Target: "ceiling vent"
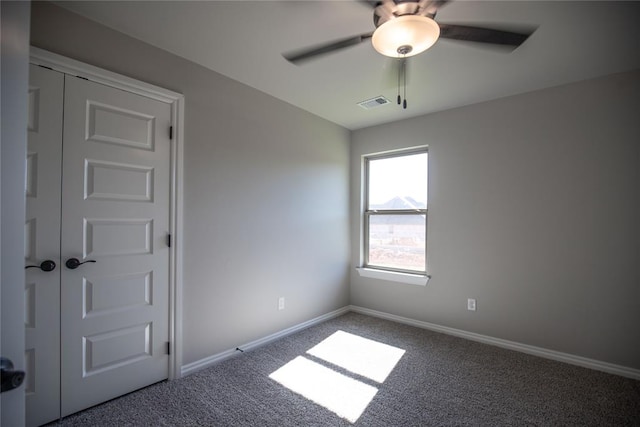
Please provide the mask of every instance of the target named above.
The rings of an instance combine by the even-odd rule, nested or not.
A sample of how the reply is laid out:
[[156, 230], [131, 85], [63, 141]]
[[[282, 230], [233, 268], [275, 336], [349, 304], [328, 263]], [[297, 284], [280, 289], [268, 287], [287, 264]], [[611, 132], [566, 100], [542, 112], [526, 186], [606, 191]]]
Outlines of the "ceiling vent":
[[391, 103], [388, 99], [383, 96], [378, 96], [373, 98], [356, 103], [361, 107], [367, 110], [368, 110], [382, 106]]

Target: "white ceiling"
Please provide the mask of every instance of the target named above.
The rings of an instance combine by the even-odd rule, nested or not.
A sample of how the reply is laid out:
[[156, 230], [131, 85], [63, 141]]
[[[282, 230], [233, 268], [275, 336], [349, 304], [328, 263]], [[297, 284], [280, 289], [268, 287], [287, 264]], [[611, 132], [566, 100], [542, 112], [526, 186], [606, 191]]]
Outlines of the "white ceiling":
[[[376, 53], [369, 41], [297, 66], [283, 60], [282, 53], [372, 31], [372, 9], [362, 2], [352, 1], [128, 1], [124, 2], [76, 1], [56, 3], [68, 9], [136, 38], [190, 60], [352, 130], [451, 108], [623, 71], [640, 68], [640, 2], [575, 1], [454, 1], [440, 10], [435, 20], [445, 23], [471, 23], [479, 26], [495, 24], [525, 24], [538, 26], [537, 31], [520, 47], [511, 53], [477, 44], [441, 39], [429, 50], [409, 60], [407, 93], [408, 109], [404, 110], [396, 104], [397, 84], [393, 61]], [[393, 103], [371, 110], [364, 110], [355, 103], [379, 95], [385, 95]]]

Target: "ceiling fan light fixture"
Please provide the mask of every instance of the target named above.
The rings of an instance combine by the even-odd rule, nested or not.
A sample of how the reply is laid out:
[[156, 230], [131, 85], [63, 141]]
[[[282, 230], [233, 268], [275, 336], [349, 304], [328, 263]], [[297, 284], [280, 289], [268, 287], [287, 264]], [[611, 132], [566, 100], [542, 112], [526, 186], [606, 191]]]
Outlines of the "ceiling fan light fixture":
[[432, 46], [437, 40], [440, 34], [440, 26], [432, 19], [424, 16], [414, 15], [404, 15], [389, 20], [380, 25], [373, 34], [372, 38], [372, 42], [374, 49], [383, 55], [391, 57], [396, 57], [400, 56], [407, 57], [413, 56], [423, 52]]

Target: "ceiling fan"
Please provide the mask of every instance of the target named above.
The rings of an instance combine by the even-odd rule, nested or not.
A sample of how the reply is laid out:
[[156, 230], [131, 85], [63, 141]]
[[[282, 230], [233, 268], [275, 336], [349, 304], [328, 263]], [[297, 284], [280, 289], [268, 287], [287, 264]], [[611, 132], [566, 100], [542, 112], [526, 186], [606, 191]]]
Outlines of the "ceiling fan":
[[405, 58], [416, 55], [428, 49], [440, 38], [500, 45], [514, 49], [521, 45], [533, 33], [534, 29], [528, 29], [516, 32], [481, 27], [453, 24], [437, 23], [434, 19], [440, 7], [446, 5], [451, 0], [358, 0], [374, 8], [373, 22], [376, 28], [374, 31], [283, 54], [284, 58], [290, 62], [296, 64], [361, 43], [370, 38], [374, 49], [386, 57]]

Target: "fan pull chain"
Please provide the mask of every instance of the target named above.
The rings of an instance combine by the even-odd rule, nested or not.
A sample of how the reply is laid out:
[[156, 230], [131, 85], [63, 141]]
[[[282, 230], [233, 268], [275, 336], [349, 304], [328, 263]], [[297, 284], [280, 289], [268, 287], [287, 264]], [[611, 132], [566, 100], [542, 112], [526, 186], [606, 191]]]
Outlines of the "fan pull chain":
[[406, 89], [406, 57], [404, 58], [402, 69], [403, 67], [403, 78], [404, 88], [404, 92], [403, 109], [405, 109], [407, 108]]
[[[398, 90], [397, 100], [397, 104], [403, 106], [403, 110], [407, 108], [406, 90], [406, 53], [399, 52], [398, 61], [402, 61], [398, 69], [398, 82], [397, 86]], [[401, 82], [402, 80], [403, 92], [403, 97], [400, 93]], [[402, 55], [402, 58], [399, 56]]]
[[[400, 105], [402, 100], [401, 98], [400, 91], [401, 73], [402, 69], [401, 71], [402, 66], [398, 67], [398, 78], [397, 85], [398, 91], [397, 100], [397, 104]], [[398, 58], [398, 61], [400, 61], [400, 58]]]

